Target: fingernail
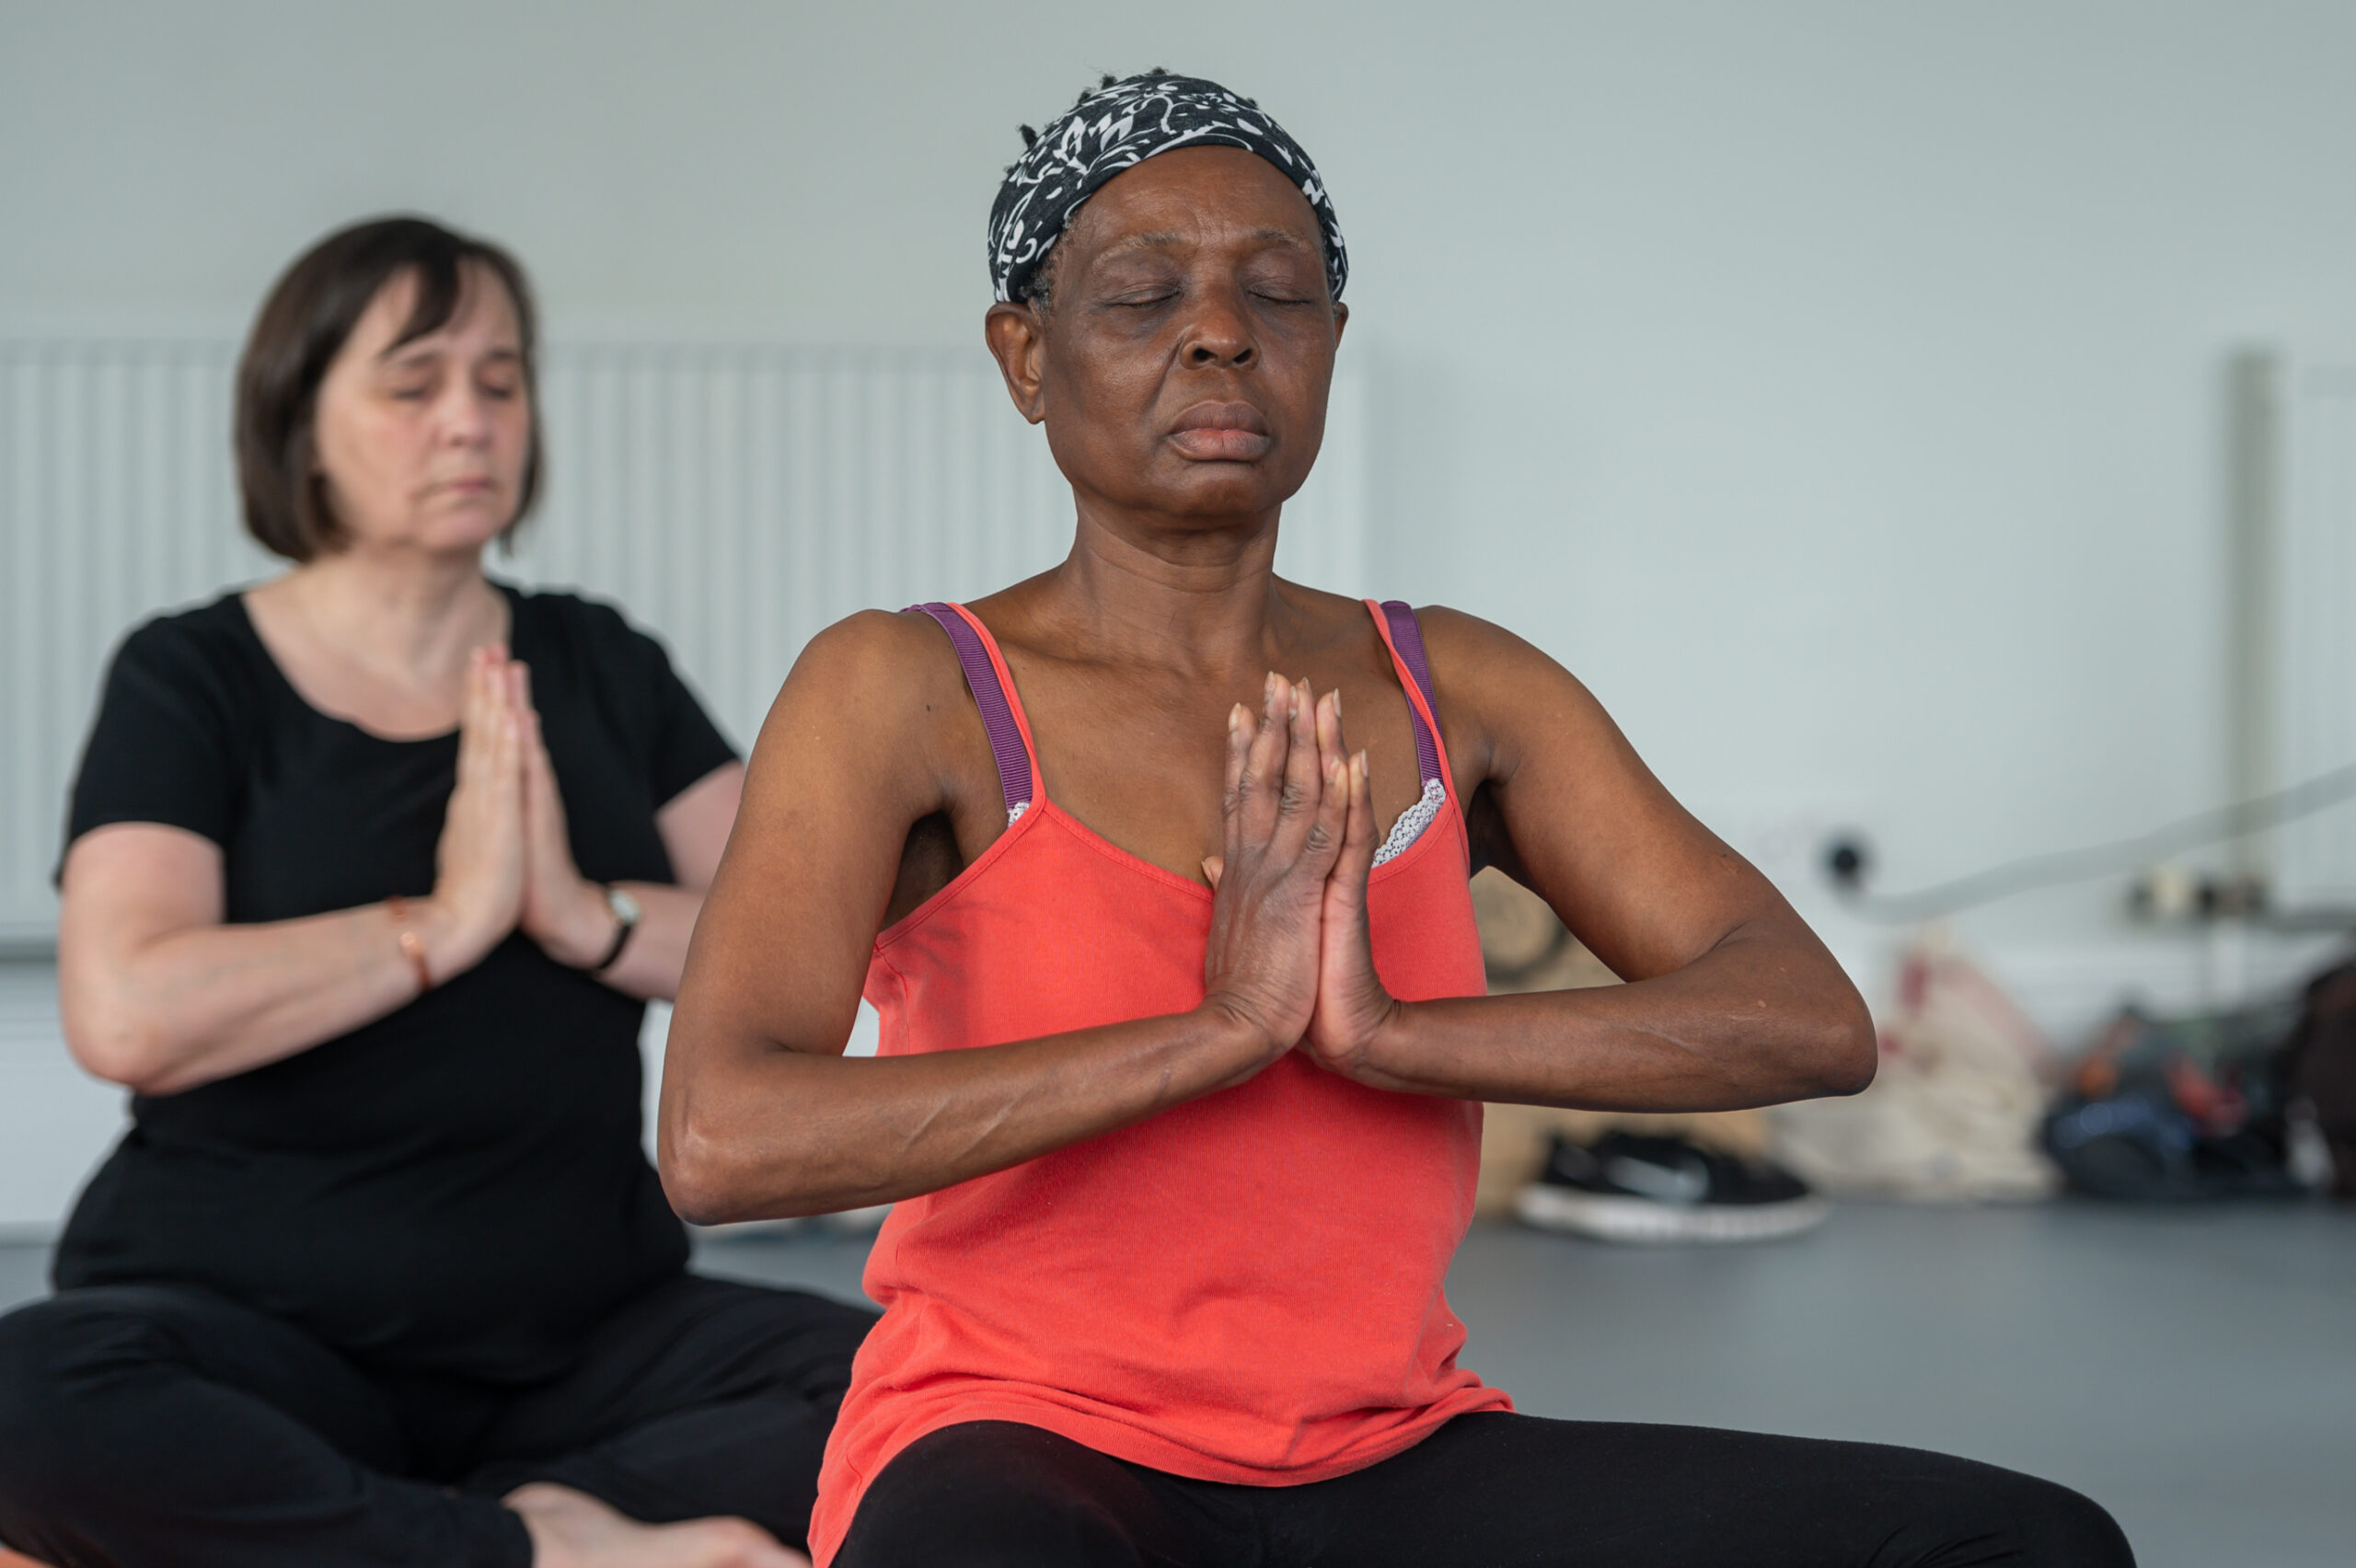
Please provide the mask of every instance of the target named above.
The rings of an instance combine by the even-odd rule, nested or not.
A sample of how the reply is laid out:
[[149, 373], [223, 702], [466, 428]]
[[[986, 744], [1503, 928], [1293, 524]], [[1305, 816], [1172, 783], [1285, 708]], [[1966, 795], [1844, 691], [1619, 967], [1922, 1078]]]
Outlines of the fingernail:
[[1242, 704], [1237, 703], [1231, 708], [1229, 719], [1229, 728], [1231, 736], [1239, 733], [1246, 728], [1250, 721], [1249, 710]]

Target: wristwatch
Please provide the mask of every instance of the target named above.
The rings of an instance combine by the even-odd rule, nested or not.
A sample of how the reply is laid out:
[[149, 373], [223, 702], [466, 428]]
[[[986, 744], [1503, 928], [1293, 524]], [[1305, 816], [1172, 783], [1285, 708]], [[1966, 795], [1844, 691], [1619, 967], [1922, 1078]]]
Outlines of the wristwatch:
[[642, 917], [642, 907], [632, 895], [620, 888], [606, 883], [602, 889], [606, 905], [617, 920], [617, 928], [611, 943], [602, 959], [589, 969], [591, 974], [601, 974], [618, 962]]

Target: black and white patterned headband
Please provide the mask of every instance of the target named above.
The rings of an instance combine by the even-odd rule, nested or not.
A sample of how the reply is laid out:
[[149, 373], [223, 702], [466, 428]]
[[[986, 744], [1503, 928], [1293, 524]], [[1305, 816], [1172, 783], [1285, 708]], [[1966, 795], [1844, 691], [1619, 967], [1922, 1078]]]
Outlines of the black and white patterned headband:
[[988, 229], [989, 259], [996, 298], [1003, 303], [1018, 299], [1080, 206], [1106, 182], [1146, 159], [1176, 147], [1209, 144], [1239, 147], [1263, 157], [1296, 184], [1309, 202], [1320, 225], [1331, 294], [1338, 302], [1347, 276], [1346, 251], [1333, 205], [1315, 167], [1299, 144], [1255, 103], [1207, 80], [1154, 71], [1109, 84], [1082, 98], [1034, 137], [1023, 156], [1010, 168], [991, 209]]

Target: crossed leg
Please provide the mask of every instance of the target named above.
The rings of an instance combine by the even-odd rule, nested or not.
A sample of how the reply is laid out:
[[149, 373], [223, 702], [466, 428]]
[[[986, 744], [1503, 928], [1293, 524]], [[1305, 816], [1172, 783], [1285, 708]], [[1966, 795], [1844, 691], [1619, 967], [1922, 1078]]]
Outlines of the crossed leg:
[[864, 1497], [834, 1568], [923, 1562], [934, 1568], [1426, 1568], [1436, 1562], [1565, 1568], [2132, 1568], [2129, 1546], [2105, 1511], [2069, 1489], [1995, 1467], [1912, 1449], [1661, 1425], [1550, 1421], [1516, 1414], [1462, 1416], [1407, 1452], [1347, 1476], [1296, 1487], [1247, 1487], [1187, 1480], [1111, 1458], [1062, 1437], [1010, 1423], [977, 1423], [930, 1434], [888, 1464]]

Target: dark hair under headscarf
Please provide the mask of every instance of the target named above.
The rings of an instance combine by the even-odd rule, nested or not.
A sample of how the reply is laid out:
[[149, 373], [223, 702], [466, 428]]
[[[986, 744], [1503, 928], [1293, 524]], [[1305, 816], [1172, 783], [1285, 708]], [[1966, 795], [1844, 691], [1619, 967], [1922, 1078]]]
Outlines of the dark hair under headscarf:
[[1116, 81], [1110, 78], [1037, 134], [1023, 127], [1029, 149], [1009, 170], [989, 213], [988, 251], [996, 299], [1005, 303], [1028, 298], [1030, 282], [1082, 203], [1110, 179], [1150, 157], [1177, 147], [1210, 144], [1239, 147], [1261, 156], [1292, 180], [1309, 202], [1320, 225], [1331, 295], [1338, 302], [1347, 277], [1346, 252], [1332, 202], [1314, 166], [1298, 144], [1256, 104], [1211, 81], [1154, 71]]

